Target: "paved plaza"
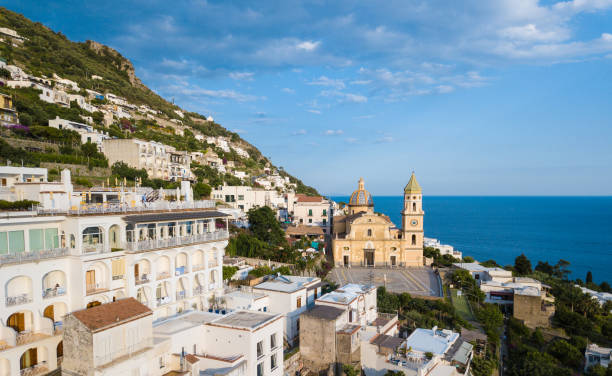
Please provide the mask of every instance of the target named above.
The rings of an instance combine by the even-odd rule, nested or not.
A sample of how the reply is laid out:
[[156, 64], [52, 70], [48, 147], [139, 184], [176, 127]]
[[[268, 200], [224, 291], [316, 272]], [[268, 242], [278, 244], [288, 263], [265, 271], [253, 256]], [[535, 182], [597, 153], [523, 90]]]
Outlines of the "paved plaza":
[[391, 268], [336, 267], [330, 272], [330, 278], [341, 286], [348, 283], [369, 284], [373, 284], [377, 286], [381, 286], [385, 285], [388, 291], [398, 293], [407, 292], [411, 294], [425, 296], [440, 296], [440, 286], [438, 277], [431, 268], [421, 267], [390, 269]]

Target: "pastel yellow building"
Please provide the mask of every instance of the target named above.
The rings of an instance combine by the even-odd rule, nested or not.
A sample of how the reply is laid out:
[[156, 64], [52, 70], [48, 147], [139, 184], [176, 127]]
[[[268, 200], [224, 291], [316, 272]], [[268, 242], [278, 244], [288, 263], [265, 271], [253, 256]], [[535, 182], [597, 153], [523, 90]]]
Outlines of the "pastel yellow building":
[[404, 203], [402, 213], [402, 228], [397, 228], [386, 215], [374, 212], [374, 204], [370, 193], [365, 189], [364, 180], [360, 178], [358, 189], [352, 193], [348, 205], [348, 214], [333, 217], [332, 245], [335, 265], [340, 266], [397, 267], [422, 266], [424, 262], [423, 253], [423, 224], [424, 212], [422, 208], [422, 191], [413, 173], [408, 183], [404, 189]]

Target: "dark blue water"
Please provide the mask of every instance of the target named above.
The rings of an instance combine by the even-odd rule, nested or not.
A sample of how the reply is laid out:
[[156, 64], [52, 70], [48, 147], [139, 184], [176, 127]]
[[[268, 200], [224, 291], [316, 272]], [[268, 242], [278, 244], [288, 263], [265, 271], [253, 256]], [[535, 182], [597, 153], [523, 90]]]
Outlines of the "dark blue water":
[[[531, 260], [533, 268], [541, 260], [554, 264], [560, 259], [569, 260], [573, 278], [585, 279], [587, 271], [592, 271], [595, 282], [607, 281], [612, 283], [612, 197], [458, 197], [424, 196], [423, 206], [426, 213], [424, 218], [425, 236], [439, 239], [444, 244], [448, 244], [480, 261], [492, 259], [503, 265], [513, 264], [515, 257], [523, 253]], [[400, 213], [403, 203], [403, 197], [397, 196], [374, 196], [375, 211], [388, 215], [397, 226], [401, 226]], [[349, 197], [331, 197], [336, 201], [347, 201]]]

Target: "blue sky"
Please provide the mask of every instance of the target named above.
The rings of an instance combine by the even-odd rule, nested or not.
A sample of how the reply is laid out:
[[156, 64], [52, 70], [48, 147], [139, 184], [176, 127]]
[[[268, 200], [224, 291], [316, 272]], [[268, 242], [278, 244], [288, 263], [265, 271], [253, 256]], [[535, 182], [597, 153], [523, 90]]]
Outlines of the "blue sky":
[[350, 194], [361, 175], [374, 195], [398, 195], [414, 169], [427, 195], [611, 195], [612, 187], [612, 0], [577, 0], [565, 1], [509, 0], [422, 1], [410, 0], [360, 1], [199, 1], [0, 1], [3, 5], [78, 41], [92, 39], [111, 46], [133, 61], [138, 76], [152, 89], [186, 109], [214, 116], [216, 120], [254, 144], [267, 156], [324, 194]]

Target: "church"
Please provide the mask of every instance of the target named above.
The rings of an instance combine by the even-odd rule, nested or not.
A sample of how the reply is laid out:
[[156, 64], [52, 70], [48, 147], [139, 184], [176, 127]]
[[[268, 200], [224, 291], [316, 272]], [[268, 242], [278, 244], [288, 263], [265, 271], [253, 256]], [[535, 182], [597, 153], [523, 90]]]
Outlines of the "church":
[[424, 212], [422, 208], [422, 191], [413, 173], [408, 183], [404, 189], [404, 203], [402, 212], [402, 228], [397, 228], [386, 215], [374, 212], [374, 204], [370, 193], [366, 190], [363, 178], [359, 180], [358, 189], [352, 193], [348, 205], [348, 214], [333, 217], [332, 244], [335, 266], [394, 267], [422, 266], [424, 262], [423, 253], [423, 224]]

